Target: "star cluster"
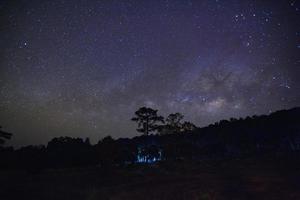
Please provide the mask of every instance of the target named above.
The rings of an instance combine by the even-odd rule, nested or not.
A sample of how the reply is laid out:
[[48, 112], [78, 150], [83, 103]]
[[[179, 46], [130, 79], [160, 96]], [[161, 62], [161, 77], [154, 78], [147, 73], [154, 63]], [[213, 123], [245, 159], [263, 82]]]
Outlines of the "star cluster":
[[0, 3], [1, 22], [0, 77], [0, 123], [7, 130], [14, 133], [13, 144], [18, 145], [44, 143], [55, 136], [66, 135], [77, 137], [89, 137], [95, 141], [107, 135], [115, 137], [131, 137], [136, 135], [134, 124], [129, 120], [137, 109], [143, 105], [159, 109], [160, 114], [166, 115], [173, 112], [182, 112], [192, 122], [201, 126], [226, 118], [268, 113], [280, 109], [289, 108], [300, 105], [300, 2], [296, 0], [261, 1], [257, 0], [246, 1], [230, 0], [174, 1], [91, 1], [77, 0], [27, 1], [23, 0], [15, 1], [7, 0]]

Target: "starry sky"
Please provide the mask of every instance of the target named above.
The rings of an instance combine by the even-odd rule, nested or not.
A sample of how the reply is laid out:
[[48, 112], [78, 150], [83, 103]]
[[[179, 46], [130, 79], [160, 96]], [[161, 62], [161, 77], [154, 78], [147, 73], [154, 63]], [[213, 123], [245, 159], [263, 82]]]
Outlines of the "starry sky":
[[137, 136], [136, 125], [129, 120], [140, 106], [148, 106], [159, 110], [159, 114], [166, 116], [168, 113], [181, 112], [185, 118], [199, 126], [204, 126], [222, 119], [258, 114], [267, 114], [276, 110], [292, 108], [300, 105], [300, 1], [294, 0], [248, 0], [242, 1], [238, 0], [160, 1], [119, 1], [53, 0], [49, 1], [37, 0], [5, 0], [0, 2], [0, 124], [4, 130], [14, 133], [13, 139], [8, 143], [16, 146], [32, 144], [44, 144], [51, 139], [58, 136], [89, 137], [93, 143], [110, 134], [113, 138]]

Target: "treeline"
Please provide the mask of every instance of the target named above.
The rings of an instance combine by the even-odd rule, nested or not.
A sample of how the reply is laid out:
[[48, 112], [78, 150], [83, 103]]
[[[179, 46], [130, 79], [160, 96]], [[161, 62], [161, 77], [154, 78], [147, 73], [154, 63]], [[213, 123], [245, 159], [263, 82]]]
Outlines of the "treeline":
[[46, 168], [65, 168], [87, 166], [97, 166], [105, 168], [110, 168], [113, 166], [121, 166], [141, 162], [149, 163], [161, 160], [187, 160], [219, 158], [249, 156], [252, 155], [260, 155], [267, 153], [274, 155], [288, 155], [296, 153], [300, 151], [300, 108], [279, 111], [268, 115], [247, 117], [238, 119], [222, 120], [209, 126], [202, 128], [197, 128], [189, 122], [182, 122], [183, 117], [180, 113], [171, 114], [165, 119], [157, 115], [157, 111], [150, 108], [141, 108], [135, 114], [133, 121], [137, 122], [138, 130], [144, 135], [128, 139], [114, 139], [109, 136], [102, 139], [95, 145], [91, 145], [89, 139], [62, 137], [52, 139], [46, 146], [42, 145], [38, 146], [28, 146], [15, 150], [11, 147], [1, 148], [0, 153], [0, 168], [5, 169], [25, 169], [29, 171], [36, 172]]
[[193, 131], [198, 127], [192, 123], [187, 121], [183, 121], [184, 116], [180, 113], [174, 113], [170, 114], [165, 118], [162, 116], [158, 115], [158, 110], [153, 110], [155, 109], [145, 107], [141, 107], [140, 109], [135, 112], [135, 116], [130, 120], [137, 122], [138, 127], [136, 130], [139, 132], [143, 133], [145, 135], [149, 135], [150, 133], [169, 134], [180, 133], [184, 133]]

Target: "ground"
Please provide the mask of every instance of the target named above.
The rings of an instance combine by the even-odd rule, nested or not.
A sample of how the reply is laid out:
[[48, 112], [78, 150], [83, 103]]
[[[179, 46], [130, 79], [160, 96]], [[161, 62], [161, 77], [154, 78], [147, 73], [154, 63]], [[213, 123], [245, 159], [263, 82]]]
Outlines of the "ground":
[[50, 169], [37, 173], [32, 174], [25, 171], [15, 170], [4, 171], [0, 172], [0, 180], [1, 185], [0, 191], [1, 199], [6, 200], [15, 199], [48, 200], [65, 200], [69, 199], [76, 200], [95, 200], [99, 199], [124, 200], [140, 199], [147, 200], [163, 200], [167, 199], [178, 200], [225, 200], [264, 199], [300, 199], [300, 169], [298, 169], [298, 162], [292, 162], [284, 160], [271, 161], [246, 159], [242, 160], [233, 159], [235, 160], [216, 160], [191, 162], [185, 161], [162, 162], [150, 165], [133, 165], [125, 167], [121, 167], [105, 169], [98, 167], [90, 167], [67, 169]]

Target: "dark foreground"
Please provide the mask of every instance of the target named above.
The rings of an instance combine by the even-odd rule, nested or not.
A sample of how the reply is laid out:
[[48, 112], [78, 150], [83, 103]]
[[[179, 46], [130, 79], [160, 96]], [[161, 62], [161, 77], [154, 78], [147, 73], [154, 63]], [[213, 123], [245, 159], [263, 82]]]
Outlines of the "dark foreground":
[[95, 167], [78, 169], [48, 170], [34, 174], [23, 171], [4, 171], [0, 172], [0, 196], [2, 200], [19, 199], [42, 200], [95, 200], [99, 199], [130, 200], [134, 199], [153, 200], [161, 200], [165, 199], [180, 200], [211, 200], [228, 199], [232, 200], [255, 199], [300, 199], [300, 171], [298, 161], [285, 159], [277, 159], [269, 160], [266, 158], [259, 159], [227, 160], [189, 162], [185, 161], [163, 162], [150, 165], [134, 165], [121, 168], [110, 169], [96, 168]]

